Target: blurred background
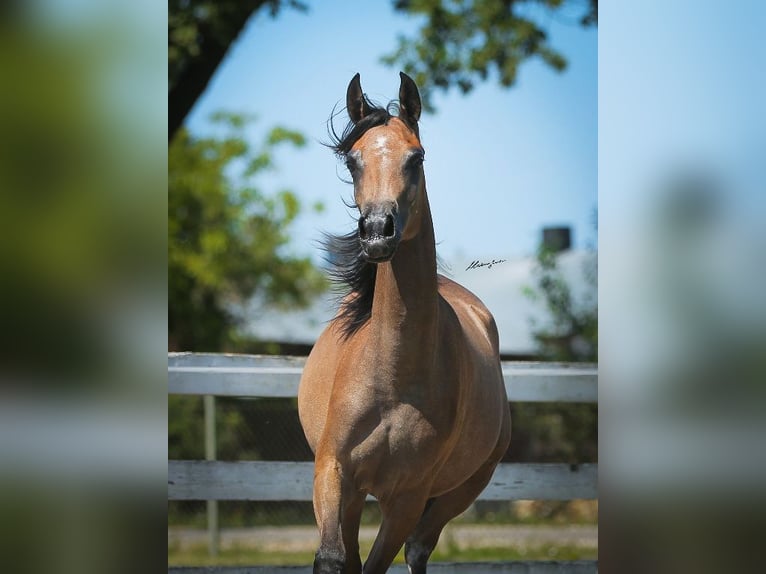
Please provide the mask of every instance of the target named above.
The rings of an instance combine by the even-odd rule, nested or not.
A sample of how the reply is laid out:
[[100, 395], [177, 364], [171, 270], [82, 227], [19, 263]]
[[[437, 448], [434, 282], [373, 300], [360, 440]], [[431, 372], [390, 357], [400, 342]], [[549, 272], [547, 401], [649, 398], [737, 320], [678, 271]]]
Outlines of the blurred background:
[[[38, 0], [4, 2], [0, 11], [0, 324], [0, 561], [7, 572], [143, 572], [165, 553], [162, 537], [167, 461], [166, 320], [166, 211], [167, 175], [166, 120], [166, 13], [164, 5], [142, 0], [135, 2]], [[125, 543], [153, 531], [157, 534], [137, 554]]]
[[766, 77], [760, 72], [766, 65], [760, 29], [766, 18], [766, 5], [760, 2], [682, 1], [666, 3], [641, 1], [629, 8], [605, 2], [599, 16], [599, 253], [600, 565], [606, 572], [759, 572], [762, 546], [755, 540], [766, 524], [766, 459], [763, 455], [766, 426], [766, 193], [763, 176], [766, 156]]

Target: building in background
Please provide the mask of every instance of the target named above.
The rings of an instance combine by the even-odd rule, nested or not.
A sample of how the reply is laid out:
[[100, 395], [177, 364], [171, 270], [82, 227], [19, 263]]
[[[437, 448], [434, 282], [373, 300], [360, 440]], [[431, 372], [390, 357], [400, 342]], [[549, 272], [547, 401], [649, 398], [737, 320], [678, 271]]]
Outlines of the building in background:
[[[542, 304], [534, 301], [524, 294], [525, 288], [535, 287], [534, 270], [537, 264], [536, 256], [506, 260], [499, 257], [470, 260], [466, 259], [442, 262], [446, 266], [440, 272], [461, 284], [478, 296], [494, 315], [500, 335], [500, 350], [504, 358], [521, 360], [536, 358], [538, 351], [532, 332], [532, 321], [543, 326], [548, 318]], [[283, 354], [306, 354], [335, 313], [338, 297], [331, 292], [319, 297], [308, 309], [286, 312], [260, 305], [254, 300], [247, 312], [249, 318], [245, 324], [246, 333], [260, 340], [279, 343]], [[569, 227], [545, 227], [542, 232], [543, 245], [558, 253], [558, 267], [569, 285], [576, 300], [581, 299], [589, 289], [582, 270], [597, 256], [593, 251], [571, 249], [571, 231]]]

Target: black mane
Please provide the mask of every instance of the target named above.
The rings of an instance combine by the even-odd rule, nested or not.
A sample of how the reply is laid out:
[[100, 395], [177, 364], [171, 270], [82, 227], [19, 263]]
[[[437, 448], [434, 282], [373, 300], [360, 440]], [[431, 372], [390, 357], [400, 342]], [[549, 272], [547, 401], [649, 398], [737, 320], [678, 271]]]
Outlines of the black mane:
[[358, 232], [355, 230], [345, 235], [325, 235], [324, 247], [328, 254], [327, 260], [330, 264], [329, 274], [332, 281], [338, 287], [342, 297], [337, 314], [335, 318], [344, 338], [348, 338], [358, 331], [369, 319], [371, 314], [376, 276], [376, 265], [365, 260], [362, 255]]
[[[326, 259], [330, 265], [329, 276], [344, 294], [336, 317], [342, 334], [346, 339], [356, 333], [370, 318], [376, 277], [376, 265], [365, 260], [362, 253], [358, 231], [355, 230], [345, 235], [325, 234], [323, 245], [327, 253]], [[371, 128], [387, 124], [393, 116], [389, 110], [392, 106], [386, 108], [378, 107], [364, 97], [370, 112], [357, 123], [349, 122], [339, 137], [333, 125], [334, 113], [328, 122], [328, 131], [332, 142], [328, 146], [341, 158], [345, 157], [357, 141]]]

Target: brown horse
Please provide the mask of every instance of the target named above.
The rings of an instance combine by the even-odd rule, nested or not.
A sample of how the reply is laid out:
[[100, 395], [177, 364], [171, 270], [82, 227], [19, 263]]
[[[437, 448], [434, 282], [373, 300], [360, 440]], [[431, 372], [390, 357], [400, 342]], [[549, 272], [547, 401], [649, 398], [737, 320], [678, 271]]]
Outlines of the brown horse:
[[321, 540], [314, 563], [314, 573], [359, 573], [362, 569], [358, 544], [359, 520], [367, 493], [379, 499], [383, 521], [362, 572], [368, 574], [385, 572], [404, 543], [406, 560], [412, 573], [425, 573], [428, 559], [445, 524], [468, 507], [488, 483], [510, 440], [510, 414], [500, 366], [498, 332], [492, 315], [473, 293], [437, 273], [434, 233], [423, 171], [424, 152], [419, 139], [420, 96], [413, 80], [401, 72], [398, 116], [373, 105], [362, 92], [358, 73], [347, 89], [347, 109], [351, 122], [333, 148], [345, 160], [353, 179], [355, 205], [359, 210], [358, 231], [330, 242], [331, 255], [339, 261], [339, 274], [351, 288], [338, 313], [319, 338], [305, 365], [298, 396], [300, 420], [315, 457], [313, 502]]

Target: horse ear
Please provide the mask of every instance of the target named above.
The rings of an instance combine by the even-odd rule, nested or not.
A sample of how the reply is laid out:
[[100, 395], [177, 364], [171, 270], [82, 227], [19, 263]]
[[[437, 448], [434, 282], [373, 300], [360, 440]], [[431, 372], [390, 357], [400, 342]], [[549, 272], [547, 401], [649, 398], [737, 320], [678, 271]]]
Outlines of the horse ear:
[[353, 123], [356, 124], [363, 118], [370, 113], [370, 108], [364, 95], [361, 86], [359, 72], [352, 79], [348, 86], [346, 98], [348, 115]]
[[417, 132], [417, 126], [421, 113], [421, 100], [417, 86], [411, 77], [400, 71], [400, 77], [401, 81], [399, 93], [399, 98], [400, 108], [399, 117], [409, 125], [411, 129]]

